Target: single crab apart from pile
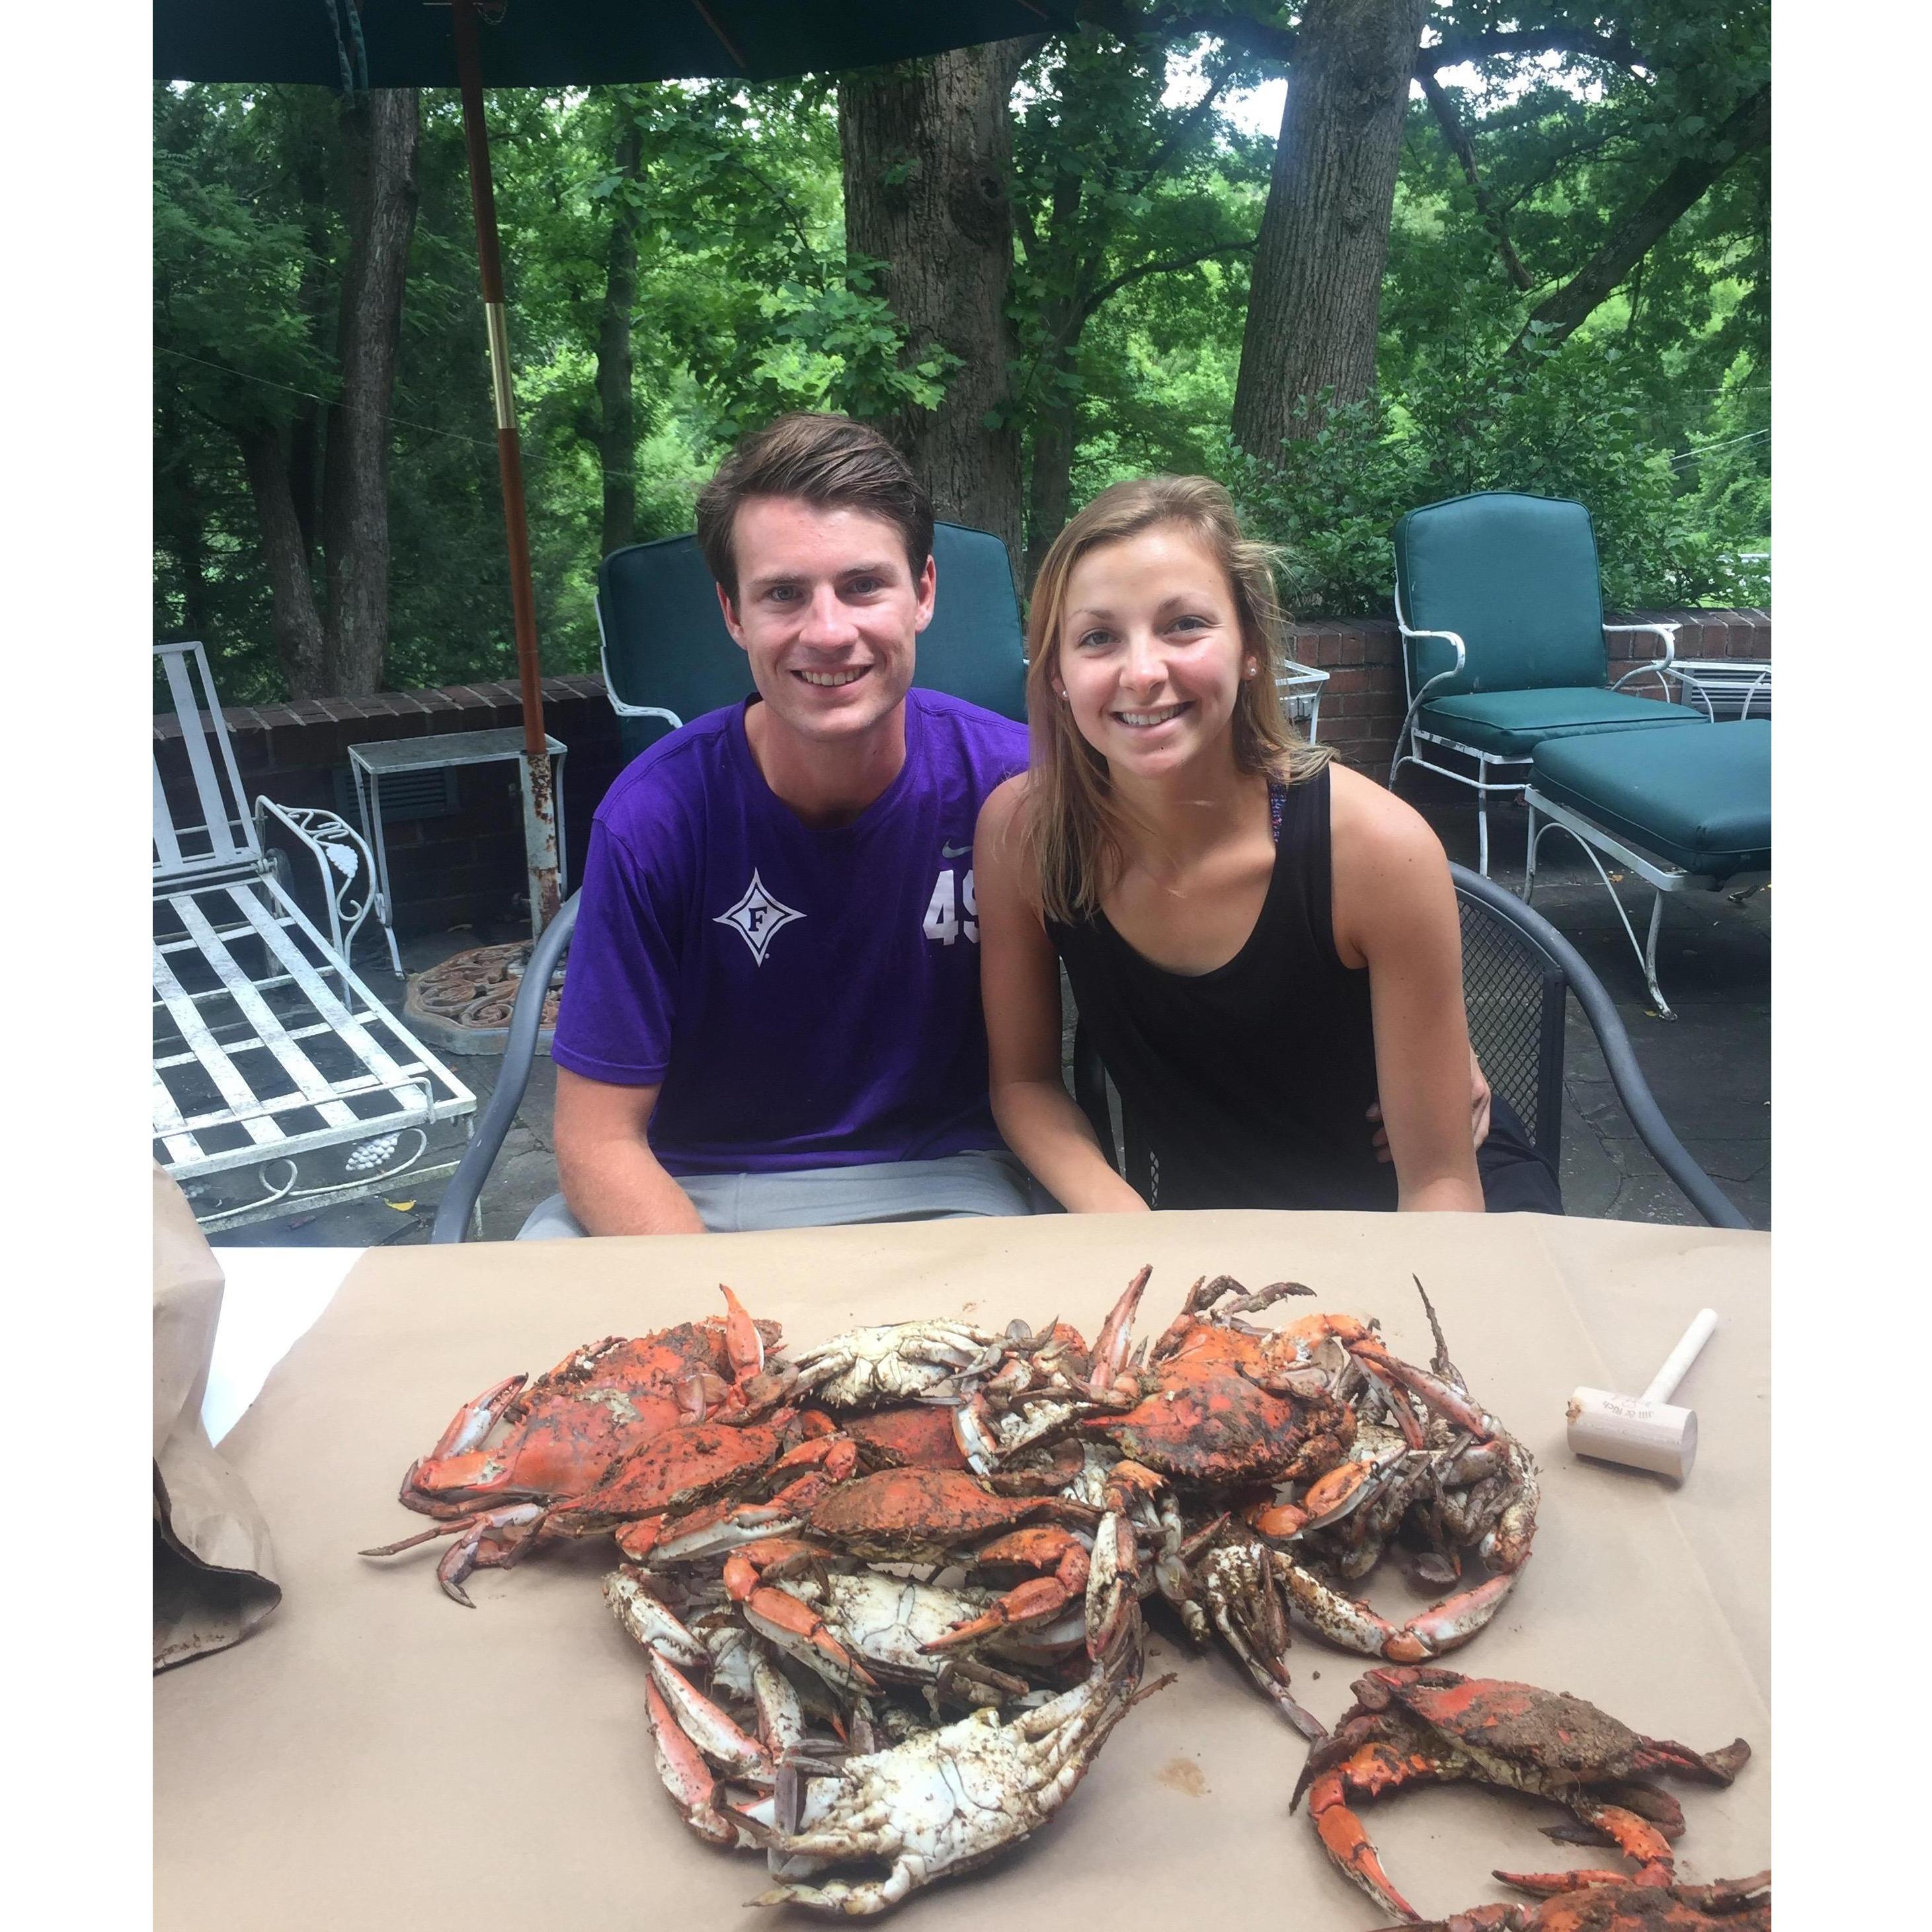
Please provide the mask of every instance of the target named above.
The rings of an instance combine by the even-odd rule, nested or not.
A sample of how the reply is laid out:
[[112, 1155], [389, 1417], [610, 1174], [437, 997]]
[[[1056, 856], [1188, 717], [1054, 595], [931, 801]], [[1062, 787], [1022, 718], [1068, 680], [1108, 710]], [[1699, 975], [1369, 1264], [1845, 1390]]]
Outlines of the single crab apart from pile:
[[[404, 1478], [400, 1499], [434, 1526], [370, 1556], [448, 1538], [438, 1576], [458, 1602], [475, 1570], [520, 1563], [556, 1540], [611, 1536], [622, 1560], [604, 1594], [646, 1659], [645, 1700], [662, 1778], [692, 1830], [713, 1845], [764, 1852], [773, 1882], [758, 1898], [848, 1916], [884, 1910], [926, 1884], [976, 1867], [1054, 1816], [1143, 1688], [1143, 1603], [1165, 1603], [1197, 1645], [1220, 1639], [1276, 1708], [1312, 1741], [1327, 1735], [1292, 1695], [1286, 1654], [1294, 1619], [1333, 1643], [1396, 1666], [1419, 1666], [1469, 1640], [1494, 1615], [1531, 1552], [1538, 1489], [1528, 1452], [1470, 1394], [1424, 1295], [1436, 1346], [1426, 1368], [1395, 1356], [1372, 1321], [1316, 1313], [1271, 1328], [1248, 1318], [1311, 1290], [1285, 1281], [1251, 1292], [1226, 1276], [1196, 1282], [1162, 1334], [1136, 1344], [1132, 1328], [1150, 1270], [1139, 1271], [1090, 1345], [1062, 1321], [994, 1332], [947, 1318], [855, 1329], [784, 1360], [777, 1324], [753, 1320], [728, 1288], [723, 1316], [578, 1350], [535, 1382], [513, 1376], [469, 1403]], [[1354, 1592], [1391, 1552], [1438, 1601], [1393, 1621]]]

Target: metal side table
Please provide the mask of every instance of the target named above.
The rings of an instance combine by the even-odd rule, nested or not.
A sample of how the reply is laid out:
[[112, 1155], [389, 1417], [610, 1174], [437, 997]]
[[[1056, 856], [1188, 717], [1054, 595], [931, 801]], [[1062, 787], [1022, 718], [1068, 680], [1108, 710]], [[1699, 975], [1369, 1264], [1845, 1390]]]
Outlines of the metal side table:
[[1765, 660], [1679, 658], [1662, 668], [1662, 676], [1678, 683], [1680, 701], [1701, 705], [1712, 722], [1718, 722], [1720, 707], [1726, 719], [1770, 717], [1772, 664]]
[[[393, 968], [399, 979], [404, 976], [393, 928], [393, 913], [382, 813], [382, 778], [514, 760], [518, 766], [526, 823], [533, 812], [530, 772], [523, 730], [512, 728], [400, 739], [350, 746], [348, 752], [358, 814], [376, 863], [377, 891], [374, 910], [388, 944]], [[547, 734], [555, 792], [560, 896], [566, 890], [562, 856], [565, 851], [562, 776], [566, 745]], [[537, 882], [532, 875], [530, 892], [533, 934], [541, 934]]]
[[1328, 670], [1292, 660], [1286, 662], [1275, 680], [1290, 722], [1304, 732], [1310, 745], [1317, 742], [1319, 706], [1323, 690], [1330, 676]]

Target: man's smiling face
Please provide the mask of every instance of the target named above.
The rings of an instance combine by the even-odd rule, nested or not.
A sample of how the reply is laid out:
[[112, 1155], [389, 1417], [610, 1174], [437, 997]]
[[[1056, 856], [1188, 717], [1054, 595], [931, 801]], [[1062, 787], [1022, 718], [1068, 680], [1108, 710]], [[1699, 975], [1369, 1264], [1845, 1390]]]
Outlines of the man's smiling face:
[[818, 507], [794, 498], [758, 497], [743, 502], [736, 516], [731, 543], [738, 584], [735, 600], [719, 592], [727, 628], [747, 654], [754, 682], [774, 725], [806, 740], [828, 742], [864, 737], [896, 712], [913, 680], [916, 635], [932, 619], [936, 577], [930, 557], [915, 578], [898, 530], [888, 520], [854, 508]]

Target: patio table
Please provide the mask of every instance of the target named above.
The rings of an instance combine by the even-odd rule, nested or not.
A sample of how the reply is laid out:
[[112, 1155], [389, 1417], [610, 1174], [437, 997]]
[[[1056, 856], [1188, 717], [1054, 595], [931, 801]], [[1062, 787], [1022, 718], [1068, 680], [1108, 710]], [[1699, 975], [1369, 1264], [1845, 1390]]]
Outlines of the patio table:
[[[156, 1681], [155, 1924], [160, 1928], [473, 1928], [479, 1909], [502, 1924], [718, 1924], [763, 1887], [762, 1859], [720, 1855], [690, 1837], [656, 1778], [644, 1716], [642, 1658], [600, 1600], [608, 1545], [576, 1544], [470, 1579], [473, 1612], [451, 1604], [434, 1585], [433, 1548], [377, 1563], [353, 1552], [418, 1526], [392, 1501], [404, 1468], [428, 1448], [458, 1404], [513, 1370], [546, 1369], [575, 1343], [711, 1312], [722, 1279], [798, 1346], [855, 1323], [953, 1312], [991, 1324], [1064, 1316], [1088, 1334], [1138, 1265], [1154, 1264], [1138, 1329], [1156, 1334], [1197, 1275], [1308, 1282], [1322, 1306], [1377, 1315], [1400, 1352], [1426, 1361], [1431, 1345], [1410, 1274], [1426, 1285], [1472, 1390], [1532, 1447], [1544, 1472], [1536, 1552], [1495, 1622], [1451, 1663], [1576, 1691], [1644, 1730], [1708, 1748], [1744, 1735], [1756, 1755], [1730, 1790], [1682, 1787], [1690, 1828], [1676, 1849], [1687, 1878], [1744, 1876], [1769, 1864], [1768, 1238], [1760, 1234], [1540, 1217], [1220, 1213], [947, 1222], [744, 1235], [382, 1250], [366, 1254], [224, 1444], [273, 1528], [285, 1602], [258, 1634], [236, 1648]], [[1286, 1807], [1304, 1746], [1222, 1652], [1188, 1653], [1160, 1622], [1148, 1666], [1180, 1678], [1130, 1714], [1057, 1820], [1024, 1849], [908, 1906], [922, 1926], [1052, 1925], [1130, 1897], [1135, 1924], [1212, 1909], [1229, 1923], [1346, 1929], [1382, 1922]], [[1395, 1880], [1426, 1912], [1502, 1896], [1489, 1871], [1601, 1860], [1539, 1836], [1549, 1807], [1450, 1786], [1374, 1806], [1370, 1821]], [[1574, 1384], [1639, 1388], [1699, 1306], [1721, 1324], [1678, 1396], [1702, 1418], [1701, 1460], [1686, 1486], [1575, 1461], [1563, 1446], [1563, 1401]], [[1299, 1635], [1291, 1658], [1297, 1696], [1332, 1723], [1366, 1661]], [[1393, 1577], [1370, 1588], [1385, 1611], [1417, 1603]]]

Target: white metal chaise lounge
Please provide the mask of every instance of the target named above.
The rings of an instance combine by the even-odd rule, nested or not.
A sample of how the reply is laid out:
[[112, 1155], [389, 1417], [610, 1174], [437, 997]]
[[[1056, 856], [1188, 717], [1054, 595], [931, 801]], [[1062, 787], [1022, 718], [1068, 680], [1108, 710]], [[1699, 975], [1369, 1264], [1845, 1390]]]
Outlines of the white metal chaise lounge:
[[[202, 1226], [212, 1232], [287, 1215], [306, 1201], [365, 1198], [389, 1187], [406, 1172], [417, 1180], [452, 1172], [460, 1148], [427, 1162], [434, 1124], [473, 1114], [475, 1096], [383, 1008], [350, 968], [350, 947], [370, 906], [374, 870], [362, 838], [333, 812], [286, 808], [259, 797], [250, 813], [201, 644], [158, 644], [153, 657], [179, 721], [199, 820], [179, 823], [166, 794], [158, 759], [153, 766], [153, 1130], [154, 1157], [188, 1192]], [[272, 825], [317, 865], [327, 936], [305, 915], [289, 888], [287, 854], [266, 842]]]

